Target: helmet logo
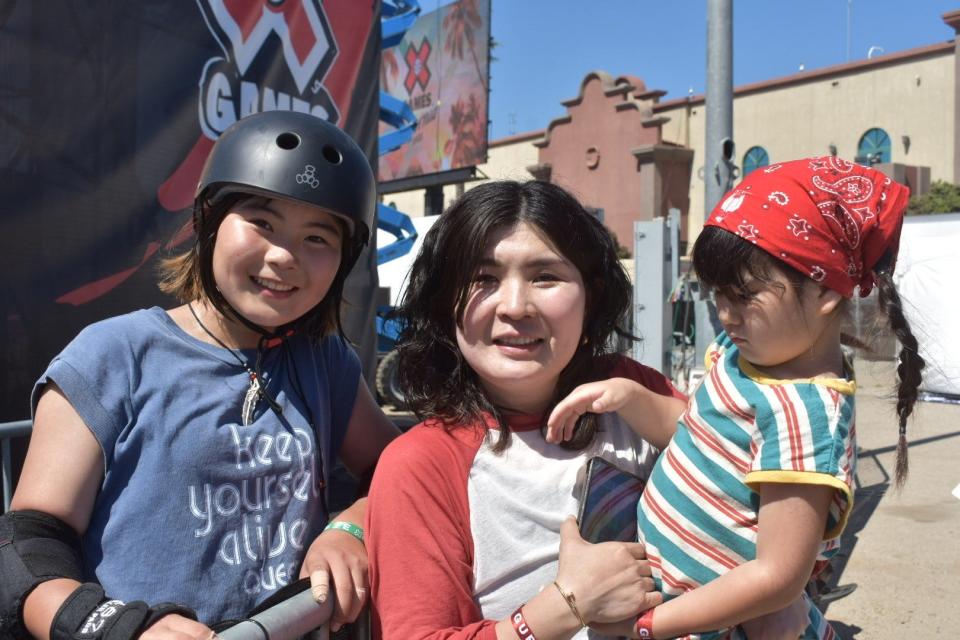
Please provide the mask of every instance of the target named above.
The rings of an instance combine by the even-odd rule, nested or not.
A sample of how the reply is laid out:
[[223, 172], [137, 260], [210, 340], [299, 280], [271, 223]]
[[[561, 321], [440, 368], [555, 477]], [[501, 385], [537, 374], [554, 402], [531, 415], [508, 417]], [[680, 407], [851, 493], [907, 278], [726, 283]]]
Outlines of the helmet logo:
[[315, 175], [316, 168], [312, 165], [309, 164], [305, 165], [303, 173], [296, 174], [296, 182], [299, 184], [308, 184], [312, 189], [316, 189], [319, 185], [319, 180]]
[[201, 129], [208, 138], [214, 139], [236, 120], [252, 113], [273, 110], [289, 110], [309, 113], [336, 124], [341, 115], [323, 83], [339, 51], [321, 0], [196, 0], [207, 25], [223, 52], [223, 56], [214, 57], [207, 61], [202, 75], [199, 108]]

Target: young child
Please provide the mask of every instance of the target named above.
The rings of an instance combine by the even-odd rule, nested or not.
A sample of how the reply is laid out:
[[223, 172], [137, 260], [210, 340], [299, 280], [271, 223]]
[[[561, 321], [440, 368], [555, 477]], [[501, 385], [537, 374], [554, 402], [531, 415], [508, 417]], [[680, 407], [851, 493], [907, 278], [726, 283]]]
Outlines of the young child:
[[164, 264], [163, 288], [186, 304], [169, 311], [152, 307], [87, 326], [53, 361], [34, 388], [34, 431], [11, 511], [0, 519], [0, 636], [126, 640], [130, 638], [209, 638], [212, 623], [239, 617], [298, 576], [310, 576], [318, 601], [335, 594], [334, 628], [356, 617], [367, 594], [366, 558], [362, 528], [366, 500], [359, 500], [330, 524], [325, 481], [337, 455], [358, 476], [368, 473], [396, 431], [379, 410], [362, 380], [358, 359], [342, 337], [339, 316], [344, 280], [370, 235], [375, 205], [375, 180], [365, 155], [345, 133], [318, 118], [288, 111], [251, 115], [226, 130], [214, 145], [200, 178], [194, 210], [195, 246]]
[[[856, 461], [853, 372], [843, 356], [841, 341], [844, 301], [858, 289], [863, 296], [878, 284], [882, 304], [903, 347], [900, 355], [898, 405], [900, 424], [896, 479], [901, 484], [907, 472], [905, 426], [917, 394], [923, 362], [903, 313], [892, 277], [908, 190], [879, 172], [831, 156], [772, 165], [753, 172], [715, 208], [696, 243], [692, 262], [702, 285], [713, 291], [723, 329], [708, 357], [708, 373], [682, 413], [675, 436], [659, 458], [639, 505], [640, 536], [666, 601], [638, 617], [633, 637], [666, 638], [701, 633], [700, 638], [744, 637], [733, 625], [784, 606], [800, 596], [817, 560], [833, 556], [853, 503], [852, 486]], [[619, 411], [641, 435], [655, 426], [649, 410], [665, 403], [624, 380], [613, 379], [577, 389], [550, 416], [551, 437], [566, 437], [571, 419], [583, 412]], [[835, 634], [812, 603], [807, 601], [809, 622], [803, 638], [832, 638]]]

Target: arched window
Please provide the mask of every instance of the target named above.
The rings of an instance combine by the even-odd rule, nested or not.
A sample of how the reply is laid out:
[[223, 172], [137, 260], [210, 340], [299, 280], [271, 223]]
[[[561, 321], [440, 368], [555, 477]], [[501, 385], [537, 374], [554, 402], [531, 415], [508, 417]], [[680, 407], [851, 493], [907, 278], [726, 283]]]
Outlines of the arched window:
[[855, 159], [858, 163], [869, 166], [874, 164], [891, 162], [891, 145], [890, 138], [886, 131], [880, 128], [871, 128], [865, 132], [859, 141], [857, 155]]
[[767, 152], [762, 146], [754, 146], [749, 148], [743, 156], [742, 169], [742, 176], [745, 177], [755, 169], [769, 165], [769, 157]]

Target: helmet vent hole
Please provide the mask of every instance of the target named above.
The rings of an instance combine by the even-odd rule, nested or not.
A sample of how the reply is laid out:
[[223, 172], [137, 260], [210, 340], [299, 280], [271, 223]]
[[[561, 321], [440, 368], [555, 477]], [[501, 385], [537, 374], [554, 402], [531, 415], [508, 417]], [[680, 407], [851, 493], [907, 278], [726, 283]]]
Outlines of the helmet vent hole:
[[325, 159], [332, 164], [336, 165], [342, 163], [342, 155], [338, 149], [330, 145], [323, 145], [322, 152]]
[[300, 137], [294, 133], [286, 132], [279, 135], [276, 140], [276, 144], [281, 148], [287, 150], [291, 150], [297, 148], [300, 144]]

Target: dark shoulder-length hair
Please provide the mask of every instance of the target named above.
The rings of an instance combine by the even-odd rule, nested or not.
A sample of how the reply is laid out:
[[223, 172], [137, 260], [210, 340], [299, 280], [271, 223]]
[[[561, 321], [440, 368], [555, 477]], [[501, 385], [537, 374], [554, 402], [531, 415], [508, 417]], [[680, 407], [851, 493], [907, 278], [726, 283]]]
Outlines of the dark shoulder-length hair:
[[[189, 250], [162, 260], [159, 267], [159, 287], [164, 293], [175, 296], [182, 303], [204, 300], [212, 304], [219, 312], [227, 317], [235, 318], [237, 313], [224, 298], [218, 287], [213, 274], [213, 253], [220, 224], [228, 214], [252, 200], [265, 200], [264, 196], [242, 193], [232, 193], [212, 202], [202, 198], [195, 203], [195, 241]], [[277, 333], [294, 332], [318, 340], [335, 332], [344, 337], [341, 321], [341, 308], [344, 284], [350, 269], [347, 258], [349, 235], [347, 228], [339, 216], [333, 216], [340, 228], [343, 239], [340, 266], [327, 292], [321, 301], [302, 316], [285, 326], [277, 328]]]
[[[407, 289], [398, 312], [402, 327], [398, 343], [400, 383], [408, 405], [421, 420], [437, 419], [451, 429], [459, 425], [485, 425], [488, 414], [498, 423], [500, 435], [493, 448], [500, 452], [510, 444], [510, 429], [501, 409], [492, 403], [457, 346], [455, 331], [462, 322], [467, 299], [492, 232], [526, 222], [579, 270], [585, 286], [586, 302], [583, 339], [571, 360], [562, 371], [549, 410], [578, 385], [607, 377], [612, 363], [613, 339], [617, 336], [632, 338], [621, 326], [631, 301], [631, 284], [617, 256], [616, 243], [611, 233], [566, 190], [545, 181], [495, 181], [470, 189], [449, 206], [426, 235], [422, 247], [413, 264]], [[579, 420], [573, 439], [564, 446], [582, 450], [592, 442], [597, 429], [596, 416], [588, 413]]]

